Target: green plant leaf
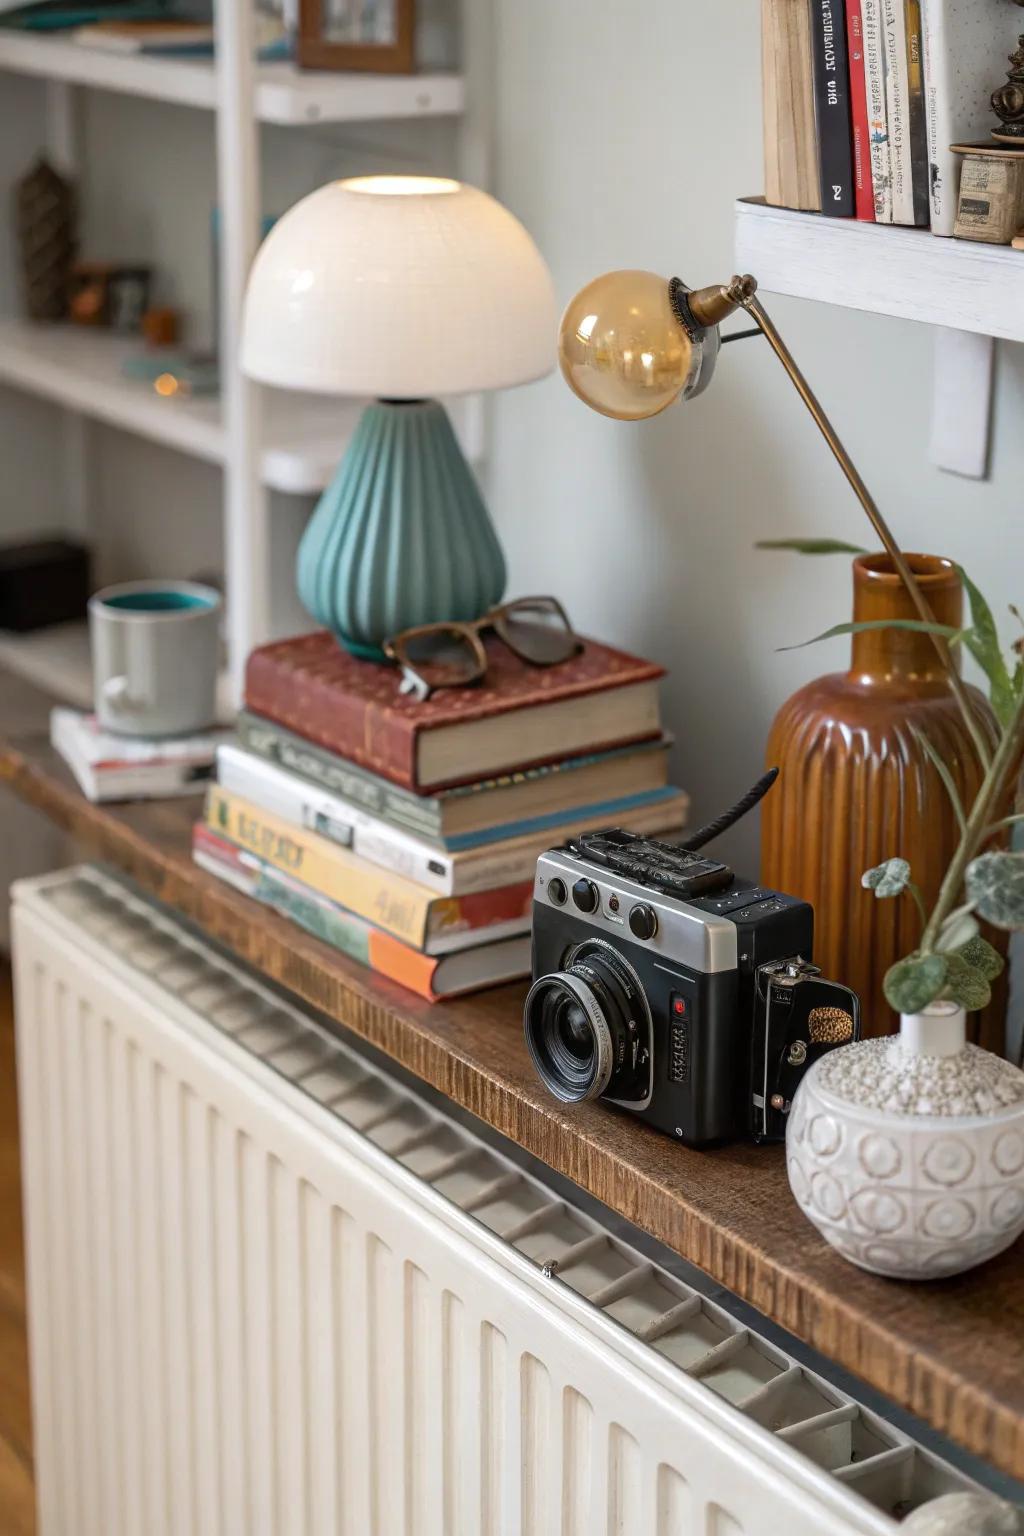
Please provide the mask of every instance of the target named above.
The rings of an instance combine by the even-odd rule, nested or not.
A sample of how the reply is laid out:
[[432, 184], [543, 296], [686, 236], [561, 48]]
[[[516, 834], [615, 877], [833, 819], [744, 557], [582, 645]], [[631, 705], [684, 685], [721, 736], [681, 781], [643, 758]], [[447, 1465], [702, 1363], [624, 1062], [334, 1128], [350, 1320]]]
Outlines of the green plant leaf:
[[868, 870], [862, 875], [861, 883], [864, 888], [872, 890], [878, 899], [897, 896], [907, 887], [911, 874], [911, 868], [907, 861], [899, 857], [892, 857], [880, 865]]
[[887, 972], [884, 981], [885, 996], [892, 1007], [900, 1013], [914, 1014], [920, 1012], [940, 995], [946, 980], [949, 957], [937, 954], [922, 955], [916, 954], [894, 964]]
[[942, 925], [935, 947], [938, 952], [955, 952], [962, 953], [963, 946], [970, 942], [978, 933], [979, 927], [977, 920], [973, 915], [969, 905], [965, 905], [953, 911]]
[[846, 622], [836, 625], [807, 641], [779, 649], [783, 651], [801, 648], [838, 636], [887, 629], [897, 629], [941, 635], [952, 647], [964, 639], [966, 631], [942, 624], [909, 619], [897, 620], [873, 620]]
[[956, 954], [951, 954], [945, 957], [947, 961], [947, 973], [942, 995], [969, 1011], [973, 1011], [985, 1007], [991, 999], [991, 987], [986, 977]]
[[956, 567], [968, 597], [973, 627], [965, 634], [964, 643], [989, 680], [992, 707], [1000, 723], [1005, 726], [1011, 716], [1015, 699], [1014, 687], [1002, 651], [996, 626], [989, 606], [983, 595], [967, 575], [962, 566]]
[[980, 916], [997, 927], [1005, 929], [1024, 929], [1024, 852], [994, 851], [980, 855], [967, 866], [965, 881], [966, 894]]
[[914, 735], [937, 771], [944, 786], [962, 832], [966, 830], [966, 818], [959, 792], [948, 765], [942, 757], [938, 750], [923, 731], [912, 725], [912, 730]]
[[866, 549], [840, 540], [825, 538], [806, 538], [794, 537], [757, 541], [755, 547], [759, 549], [772, 550], [786, 550], [808, 555], [847, 554], [860, 555], [869, 553]]
[[989, 942], [979, 935], [971, 939], [958, 950], [957, 954], [990, 982], [1001, 974], [1005, 965], [1003, 958]]

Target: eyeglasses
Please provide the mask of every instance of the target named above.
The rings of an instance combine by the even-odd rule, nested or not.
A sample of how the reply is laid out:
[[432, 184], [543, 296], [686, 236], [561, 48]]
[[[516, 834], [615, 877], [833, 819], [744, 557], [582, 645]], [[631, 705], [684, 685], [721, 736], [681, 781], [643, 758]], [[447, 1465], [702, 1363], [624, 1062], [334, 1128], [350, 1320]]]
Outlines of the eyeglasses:
[[519, 659], [535, 667], [551, 667], [571, 658], [583, 649], [561, 604], [552, 596], [525, 597], [497, 607], [473, 622], [452, 621], [413, 627], [384, 642], [384, 654], [402, 669], [401, 691], [424, 701], [437, 688], [465, 686], [479, 681], [488, 672], [488, 657], [481, 636], [490, 629]]

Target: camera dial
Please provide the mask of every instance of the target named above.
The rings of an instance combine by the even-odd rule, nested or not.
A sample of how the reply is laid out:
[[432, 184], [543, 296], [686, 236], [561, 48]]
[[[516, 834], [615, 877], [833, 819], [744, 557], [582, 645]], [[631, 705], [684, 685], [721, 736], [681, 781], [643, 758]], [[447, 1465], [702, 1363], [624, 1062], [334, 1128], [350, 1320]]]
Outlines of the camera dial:
[[651, 1015], [642, 986], [631, 966], [605, 941], [594, 938], [574, 946], [565, 957], [562, 970], [540, 977], [529, 990], [523, 1014], [527, 1045], [539, 1076], [553, 1096], [567, 1104], [603, 1096], [628, 1103], [646, 1099], [650, 1088]]

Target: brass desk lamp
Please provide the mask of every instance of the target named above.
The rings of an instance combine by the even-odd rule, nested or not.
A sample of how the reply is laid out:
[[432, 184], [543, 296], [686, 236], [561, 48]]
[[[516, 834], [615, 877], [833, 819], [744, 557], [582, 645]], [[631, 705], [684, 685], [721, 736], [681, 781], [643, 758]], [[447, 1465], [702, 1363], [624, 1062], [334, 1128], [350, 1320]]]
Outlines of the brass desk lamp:
[[[757, 285], [753, 276], [734, 276], [727, 285], [691, 290], [676, 277], [669, 280], [647, 271], [625, 270], [605, 274], [589, 283], [571, 300], [561, 321], [558, 354], [564, 378], [579, 398], [603, 415], [632, 422], [657, 415], [678, 399], [692, 399], [709, 385], [721, 343], [761, 333], [781, 362], [842, 469], [907, 590], [922, 621], [933, 625], [935, 617], [890, 529], [809, 384], [756, 296]], [[931, 635], [984, 765], [990, 754], [964, 685], [941, 634]], [[757, 328], [721, 338], [719, 324], [739, 309], [752, 317]]]

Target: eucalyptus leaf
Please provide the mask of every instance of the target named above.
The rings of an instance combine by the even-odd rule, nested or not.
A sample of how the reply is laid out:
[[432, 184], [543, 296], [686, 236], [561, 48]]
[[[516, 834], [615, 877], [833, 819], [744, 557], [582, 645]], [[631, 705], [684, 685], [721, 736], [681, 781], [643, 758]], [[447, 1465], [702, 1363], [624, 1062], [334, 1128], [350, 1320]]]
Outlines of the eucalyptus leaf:
[[845, 622], [834, 626], [809, 640], [795, 645], [779, 648], [783, 651], [802, 648], [837, 636], [887, 629], [897, 629], [943, 636], [951, 646], [960, 643], [965, 637], [965, 630], [933, 622], [907, 619], [897, 620], [872, 620]]
[[957, 570], [968, 597], [973, 627], [965, 634], [964, 643], [989, 680], [992, 707], [1001, 724], [1006, 726], [1013, 711], [1015, 692], [1001, 647], [997, 629], [989, 606], [983, 595], [967, 575], [963, 567], [958, 566]]
[[840, 540], [825, 538], [808, 538], [792, 537], [757, 541], [755, 548], [770, 550], [786, 550], [808, 555], [847, 554], [860, 555], [869, 553], [866, 549]]
[[862, 876], [861, 883], [864, 888], [873, 890], [876, 897], [880, 899], [897, 896], [908, 886], [912, 869], [907, 861], [899, 857], [892, 857], [881, 864], [865, 872]]
[[971, 939], [956, 952], [960, 958], [979, 972], [990, 982], [1001, 974], [1005, 965], [1003, 958], [989, 942], [979, 935]]
[[951, 954], [945, 957], [947, 961], [947, 974], [943, 992], [944, 996], [955, 1002], [968, 1011], [973, 1011], [985, 1007], [991, 999], [991, 987], [986, 977], [956, 954]]
[[938, 773], [944, 786], [962, 832], [966, 830], [966, 818], [958, 788], [948, 765], [942, 757], [938, 750], [923, 731], [912, 726], [913, 733]]
[[962, 952], [963, 946], [969, 943], [979, 933], [979, 926], [969, 907], [964, 906], [951, 913], [942, 926], [935, 947], [940, 952]]
[[965, 881], [966, 894], [980, 916], [997, 927], [1005, 929], [1024, 929], [1024, 852], [994, 851], [980, 855], [967, 866]]
[[946, 980], [949, 957], [939, 954], [919, 955], [915, 954], [891, 966], [883, 980], [886, 999], [897, 1012], [909, 1014], [919, 1013], [940, 995]]

